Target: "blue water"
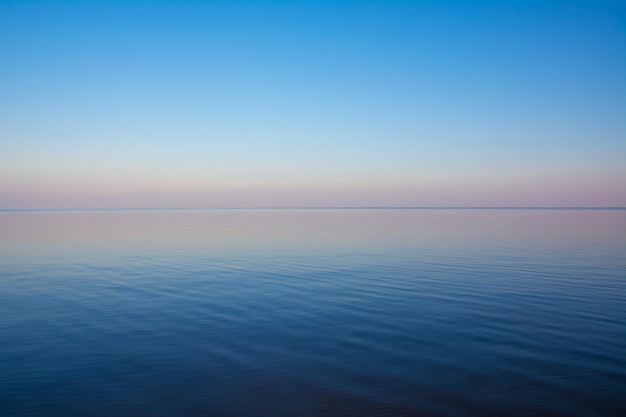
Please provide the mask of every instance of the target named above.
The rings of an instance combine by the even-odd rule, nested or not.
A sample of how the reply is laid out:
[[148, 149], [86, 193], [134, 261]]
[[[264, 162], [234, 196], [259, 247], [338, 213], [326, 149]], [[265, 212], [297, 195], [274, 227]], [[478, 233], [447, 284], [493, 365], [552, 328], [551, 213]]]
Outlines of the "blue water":
[[0, 416], [269, 416], [626, 416], [626, 210], [155, 210], [151, 211], [0, 211]]

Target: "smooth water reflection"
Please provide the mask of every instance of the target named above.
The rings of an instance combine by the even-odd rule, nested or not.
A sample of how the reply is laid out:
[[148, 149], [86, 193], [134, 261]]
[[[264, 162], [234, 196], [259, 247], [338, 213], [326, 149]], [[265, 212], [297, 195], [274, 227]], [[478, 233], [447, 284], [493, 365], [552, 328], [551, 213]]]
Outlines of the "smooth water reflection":
[[626, 407], [626, 339], [623, 326], [626, 316], [626, 210], [215, 210], [211, 211], [177, 211], [0, 213], [0, 370], [0, 406], [13, 416], [423, 416], [542, 415], [594, 416], [619, 415]]

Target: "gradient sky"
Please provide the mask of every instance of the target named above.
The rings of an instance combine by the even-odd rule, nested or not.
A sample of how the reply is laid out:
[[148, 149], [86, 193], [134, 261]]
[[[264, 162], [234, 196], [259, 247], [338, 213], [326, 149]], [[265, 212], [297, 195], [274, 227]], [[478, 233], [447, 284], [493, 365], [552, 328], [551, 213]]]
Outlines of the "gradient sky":
[[222, 207], [323, 206], [626, 206], [626, 5], [619, 1], [137, 1], [0, 1], [0, 208]]

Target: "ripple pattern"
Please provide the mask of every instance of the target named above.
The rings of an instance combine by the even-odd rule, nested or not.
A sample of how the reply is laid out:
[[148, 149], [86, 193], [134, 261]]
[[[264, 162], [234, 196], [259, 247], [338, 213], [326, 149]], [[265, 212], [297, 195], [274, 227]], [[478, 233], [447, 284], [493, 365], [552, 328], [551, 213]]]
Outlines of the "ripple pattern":
[[10, 416], [458, 416], [617, 416], [626, 413], [626, 211], [533, 211], [261, 210], [244, 211], [41, 213], [0, 213], [0, 414]]

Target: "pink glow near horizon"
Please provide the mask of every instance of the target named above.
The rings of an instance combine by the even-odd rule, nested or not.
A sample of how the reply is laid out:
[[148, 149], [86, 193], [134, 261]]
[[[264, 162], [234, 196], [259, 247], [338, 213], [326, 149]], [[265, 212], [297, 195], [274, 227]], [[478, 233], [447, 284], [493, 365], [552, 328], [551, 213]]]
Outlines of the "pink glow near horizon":
[[236, 186], [200, 189], [169, 187], [151, 187], [147, 189], [133, 187], [99, 186], [91, 188], [73, 187], [28, 188], [0, 186], [1, 208], [160, 208], [261, 207], [366, 207], [397, 206], [402, 207], [453, 206], [574, 207], [626, 207], [626, 187], [623, 182], [606, 180], [548, 181], [534, 180], [496, 183], [463, 181], [454, 181], [414, 184], [335, 184], [292, 186]]

